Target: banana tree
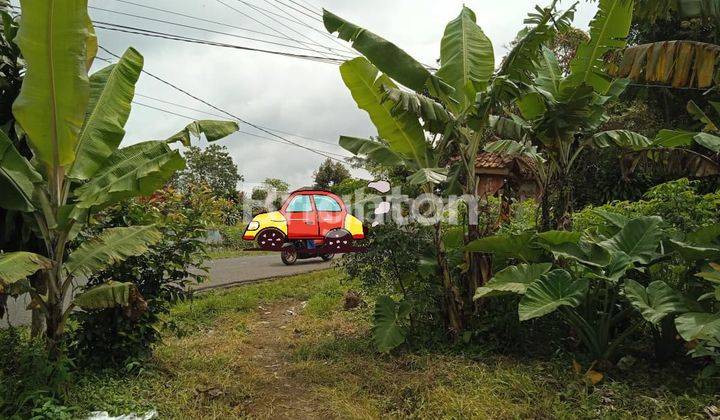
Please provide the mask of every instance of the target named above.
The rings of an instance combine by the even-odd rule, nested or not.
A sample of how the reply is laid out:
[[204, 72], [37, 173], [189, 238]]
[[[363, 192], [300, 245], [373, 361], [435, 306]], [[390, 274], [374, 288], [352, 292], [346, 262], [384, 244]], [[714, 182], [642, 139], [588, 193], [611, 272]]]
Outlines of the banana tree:
[[655, 217], [642, 217], [629, 220], [617, 214], [604, 214], [615, 226], [613, 236], [557, 231], [485, 238], [470, 245], [471, 250], [497, 253], [506, 257], [522, 260], [524, 263], [501, 270], [487, 285], [477, 290], [476, 299], [512, 294], [521, 296], [518, 308], [518, 315], [521, 321], [528, 321], [558, 311], [573, 328], [594, 361], [602, 362], [613, 361], [620, 347], [630, 336], [646, 324], [656, 329], [663, 320], [673, 315], [689, 311], [689, 307], [684, 297], [662, 281], [654, 281], [646, 286], [627, 277], [632, 270], [638, 272], [678, 249], [690, 250], [696, 247], [678, 242], [674, 249], [661, 227], [662, 219]]
[[[694, 101], [690, 101], [687, 106], [687, 110], [701, 126], [701, 130], [696, 132], [680, 130], [660, 130], [654, 139], [650, 139], [638, 133], [626, 130], [616, 130], [597, 133], [592, 140], [594, 146], [599, 148], [616, 147], [622, 149], [621, 162], [624, 176], [629, 177], [640, 165], [647, 164], [672, 176], [701, 178], [720, 174], [720, 123], [706, 114]], [[720, 114], [720, 103], [709, 101], [719, 116]]]
[[[601, 0], [595, 17], [590, 25], [590, 39], [579, 47], [576, 55], [570, 65], [569, 75], [564, 76], [554, 53], [547, 48], [543, 48], [542, 61], [538, 74], [524, 85], [524, 94], [519, 97], [516, 103], [524, 120], [523, 124], [530, 128], [532, 137], [548, 160], [546, 171], [542, 208], [543, 228], [569, 228], [572, 207], [572, 192], [569, 177], [577, 158], [587, 143], [579, 141], [597, 128], [606, 118], [604, 113], [605, 105], [623, 92], [628, 82], [624, 80], [614, 80], [607, 72], [605, 56], [625, 46], [631, 25], [634, 0]], [[550, 196], [554, 192], [555, 198], [551, 203]], [[554, 215], [549, 215], [552, 207]]]
[[[166, 141], [148, 141], [119, 149], [125, 133], [123, 128], [129, 116], [136, 83], [142, 70], [143, 57], [130, 47], [117, 63], [87, 77], [97, 49], [97, 41], [87, 11], [87, 1], [58, 0], [43, 2], [22, 0], [22, 19], [17, 37], [27, 68], [20, 94], [13, 106], [14, 116], [34, 157], [27, 159], [21, 155], [4, 132], [0, 132], [0, 206], [23, 213], [45, 245], [43, 255], [24, 252], [0, 254], [0, 294], [16, 296], [27, 293], [31, 298], [30, 307], [40, 310], [45, 315], [48, 346], [53, 354], [57, 354], [67, 318], [75, 306], [90, 308], [116, 306], [142, 308], [141, 298], [131, 283], [109, 283], [79, 294], [67, 309], [65, 303], [76, 279], [143, 252], [161, 237], [154, 225], [108, 229], [71, 250], [71, 242], [94, 213], [123, 199], [149, 194], [166, 183], [174, 173], [184, 167], [183, 157], [169, 145], [176, 142], [188, 144], [192, 135], [205, 134], [209, 141], [220, 139], [237, 130], [236, 123], [220, 121], [197, 121]], [[39, 271], [45, 286], [42, 290], [30, 284], [26, 277]]]
[[[555, 33], [572, 18], [574, 8], [563, 14], [556, 14], [555, 0], [550, 8], [538, 9], [527, 21], [529, 26], [521, 33], [514, 47], [503, 62], [499, 71], [495, 71], [493, 46], [476, 22], [476, 16], [471, 9], [464, 7], [458, 17], [448, 24], [441, 42], [440, 69], [434, 74], [394, 44], [329, 12], [324, 11], [324, 23], [330, 33], [337, 33], [341, 39], [352, 42], [352, 46], [364, 56], [344, 64], [341, 68], [343, 79], [360, 107], [369, 113], [384, 142], [342, 137], [339, 143], [349, 151], [385, 165], [404, 164], [414, 172], [409, 181], [422, 184], [425, 192], [432, 192], [436, 184], [445, 180], [450, 157], [460, 157], [452, 170], [455, 179], [463, 179], [462, 188], [465, 194], [476, 195], [477, 185], [475, 159], [484, 138], [484, 130], [489, 124], [489, 114], [518, 91], [517, 84], [525, 80], [534, 73], [541, 45], [551, 40]], [[456, 335], [463, 329], [462, 300], [471, 302], [471, 291], [482, 282], [479, 256], [468, 255], [470, 287], [460, 283], [459, 289], [450, 277], [442, 243], [440, 223], [436, 227], [436, 247], [445, 289], [448, 324]], [[468, 240], [477, 239], [480, 235], [476, 220], [468, 220]], [[433, 140], [426, 140], [426, 132]]]

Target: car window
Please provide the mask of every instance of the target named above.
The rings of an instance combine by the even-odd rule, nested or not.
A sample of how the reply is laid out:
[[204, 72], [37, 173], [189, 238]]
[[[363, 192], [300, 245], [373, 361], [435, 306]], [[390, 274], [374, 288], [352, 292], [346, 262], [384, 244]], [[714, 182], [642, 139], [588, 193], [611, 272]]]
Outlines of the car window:
[[317, 211], [336, 212], [341, 212], [342, 210], [340, 204], [334, 199], [330, 197], [322, 195], [314, 195], [315, 204]]
[[292, 200], [288, 206], [286, 211], [291, 212], [311, 212], [312, 210], [310, 196], [306, 195], [299, 195]]

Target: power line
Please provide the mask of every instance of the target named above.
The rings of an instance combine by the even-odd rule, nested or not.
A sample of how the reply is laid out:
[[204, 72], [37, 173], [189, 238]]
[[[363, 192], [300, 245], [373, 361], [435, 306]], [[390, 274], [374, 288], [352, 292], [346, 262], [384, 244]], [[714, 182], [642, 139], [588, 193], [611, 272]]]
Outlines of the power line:
[[[142, 97], [162, 103], [173, 106], [196, 112], [202, 113], [211, 116], [221, 118], [226, 118], [226, 116], [191, 107], [186, 106], [151, 96], [136, 93], [136, 96]], [[297, 134], [275, 129], [265, 126], [257, 125], [261, 127], [276, 133], [285, 134], [290, 136], [304, 139], [310, 141], [314, 142], [328, 145], [332, 146], [341, 147], [338, 143], [329, 142]]]
[[[328, 39], [335, 44], [340, 46], [346, 51], [347, 51], [354, 56], [357, 56], [357, 53], [351, 49], [345, 44], [341, 43], [337, 38], [329, 34], [325, 31], [319, 30], [294, 16], [288, 11], [281, 8], [274, 4], [269, 2], [269, 0], [265, 0], [266, 3], [275, 8], [289, 17], [296, 23], [313, 31], [316, 32], [325, 38]], [[286, 7], [292, 10], [298, 10], [293, 8], [292, 8], [279, 0], [275, 0]], [[320, 20], [321, 24], [323, 22]]]
[[249, 47], [226, 43], [211, 41], [188, 37], [162, 32], [102, 22], [96, 22], [96, 28], [106, 30], [169, 40], [212, 46], [264, 53], [308, 60], [334, 64], [340, 64], [345, 61], [344, 59], [323, 57], [306, 54], [300, 54]]
[[[332, 157], [327, 154], [318, 151], [295, 142], [288, 139], [242, 118], [237, 115], [216, 106], [178, 86], [144, 69], [141, 71], [156, 80], [211, 108], [220, 112], [242, 123], [250, 126], [273, 137], [283, 141], [286, 143], [291, 144], [332, 160], [345, 164], [347, 162]], [[119, 60], [121, 57], [102, 46], [98, 46], [104, 51]]]
[[[130, 13], [128, 13], [92, 6], [87, 6], [91, 9], [144, 20], [161, 23], [174, 26], [221, 35], [247, 40], [280, 46], [308, 51], [316, 52], [315, 49], [300, 47], [293, 45], [272, 41], [265, 40], [226, 32], [218, 31], [210, 29], [168, 21], [166, 20], [153, 18]], [[323, 47], [319, 44], [315, 44], [317, 45]]]
[[[292, 38], [286, 34], [271, 26], [266, 23], [261, 21], [254, 17], [228, 4], [222, 0], [216, 0], [217, 2], [234, 11], [269, 29], [276, 33], [280, 34], [286, 39], [292, 41], [301, 45], [308, 45], [305, 43], [297, 39]], [[319, 51], [314, 51], [321, 55], [326, 55]]]
[[306, 10], [311, 13], [315, 14], [318, 16], [322, 17], [322, 14], [297, 2], [293, 0], [288, 0], [292, 3]]
[[288, 39], [285, 37], [251, 29], [229, 24], [209, 19], [202, 18], [161, 8], [149, 6], [142, 4], [126, 0], [112, 0], [114, 1], [135, 6], [138, 7], [161, 12], [203, 22], [217, 25], [248, 32], [279, 39]]
[[[282, 2], [281, 0], [274, 0], [274, 1], [283, 5], [305, 16], [309, 17], [309, 18], [322, 23], [322, 19], [317, 16], [314, 16], [300, 9], [298, 9], [292, 6]], [[293, 2], [293, 3], [297, 5], [298, 4]]]
[[[292, 28], [286, 24], [272, 17], [271, 15], [277, 16], [285, 19], [289, 19], [276, 13], [269, 11], [268, 10], [252, 4], [243, 0], [236, 0], [239, 2], [253, 9], [260, 14], [285, 28], [302, 37], [313, 42], [313, 40], [302, 33]], [[336, 49], [329, 47], [325, 47], [328, 51], [332, 52]]]

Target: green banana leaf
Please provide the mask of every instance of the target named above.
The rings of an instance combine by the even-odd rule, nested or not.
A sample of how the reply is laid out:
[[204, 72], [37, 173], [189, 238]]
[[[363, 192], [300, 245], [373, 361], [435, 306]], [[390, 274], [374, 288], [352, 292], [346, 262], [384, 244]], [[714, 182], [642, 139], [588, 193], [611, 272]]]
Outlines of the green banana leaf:
[[5, 287], [29, 276], [40, 270], [52, 268], [52, 262], [43, 256], [34, 253], [26, 252], [13, 252], [11, 253], [0, 253], [0, 293], [3, 293]]
[[166, 183], [176, 171], [184, 169], [186, 163], [179, 152], [171, 149], [164, 141], [150, 141], [133, 145], [126, 148], [116, 150], [108, 159], [105, 166], [88, 182], [75, 190], [79, 208], [103, 207], [126, 198], [151, 194]]
[[448, 105], [457, 115], [474, 102], [477, 93], [485, 90], [494, 71], [494, 53], [492, 43], [477, 24], [476, 14], [470, 9], [464, 6], [458, 17], [448, 23], [441, 42], [440, 67], [436, 75], [451, 85], [455, 89], [451, 96], [454, 101], [449, 101]]
[[454, 117], [438, 102], [424, 95], [399, 89], [385, 87], [385, 92], [382, 101], [391, 101], [394, 105], [392, 109], [393, 115], [400, 116], [404, 113], [408, 112], [422, 119], [427, 130], [434, 133], [444, 133], [448, 123], [453, 121]]
[[199, 138], [204, 134], [208, 142], [213, 142], [224, 138], [238, 131], [239, 127], [237, 123], [232, 121], [212, 120], [199, 120], [193, 122], [177, 133], [166, 140], [168, 144], [179, 142], [188, 148], [191, 144], [192, 137]]
[[339, 145], [354, 155], [359, 156], [363, 156], [381, 165], [388, 166], [403, 165], [403, 159], [379, 141], [345, 136], [341, 136], [339, 140]]
[[126, 307], [131, 304], [133, 292], [137, 291], [135, 284], [127, 282], [125, 283], [111, 281], [92, 288], [74, 298], [73, 303], [79, 307], [86, 309], [103, 309], [117, 307], [117, 306]]
[[47, 0], [43, 1], [21, 0], [22, 18], [16, 41], [27, 64], [26, 72], [20, 93], [13, 105], [13, 113], [21, 127], [28, 134], [28, 143], [38, 161], [43, 163], [54, 180], [61, 177], [63, 167], [68, 168], [76, 159], [76, 150], [89, 96], [89, 83], [86, 72], [87, 58], [87, 41], [91, 35], [88, 27], [87, 0]]
[[387, 141], [389, 148], [395, 153], [416, 163], [420, 167], [429, 167], [428, 152], [424, 132], [417, 118], [408, 113], [398, 116], [393, 115], [391, 103], [383, 102], [384, 93], [386, 88], [398, 88], [386, 75], [379, 75], [378, 69], [365, 58], [359, 57], [341, 65], [340, 70], [344, 82], [349, 89], [359, 108], [365, 110], [376, 127], [381, 138]]
[[365, 29], [353, 24], [326, 10], [323, 10], [323, 21], [326, 29], [332, 34], [337, 32], [339, 38], [352, 43], [352, 47], [366, 57], [370, 62], [384, 73], [401, 84], [417, 92], [421, 92], [428, 88], [435, 97], [452, 93], [453, 88], [436, 76], [432, 74], [421, 64], [404, 51], [392, 43]]
[[598, 133], [593, 136], [592, 141], [593, 146], [599, 148], [617, 147], [634, 150], [640, 150], [651, 146], [652, 142], [646, 137], [640, 134], [627, 130], [613, 130]]
[[89, 274], [99, 271], [113, 264], [123, 261], [129, 257], [140, 255], [146, 252], [150, 246], [162, 239], [162, 233], [153, 225], [105, 229], [99, 236], [86, 241], [70, 254], [65, 265], [68, 275]]
[[32, 199], [36, 184], [41, 183], [42, 178], [25, 158], [17, 151], [12, 142], [2, 130], [0, 130], [0, 197], [0, 207], [11, 210], [25, 211], [26, 212], [33, 211], [35, 207]]
[[119, 146], [125, 134], [124, 127], [129, 117], [136, 84], [143, 68], [143, 57], [135, 50], [130, 47], [116, 64], [111, 65], [90, 76], [90, 98], [85, 117], [85, 122], [80, 133], [77, 148], [77, 158], [69, 172], [69, 177], [78, 180], [86, 180], [91, 178]]
[[603, 95], [607, 93], [611, 85], [612, 79], [606, 72], [606, 55], [611, 52], [626, 47], [632, 21], [634, 0], [599, 0], [598, 11], [590, 25], [590, 40], [579, 47], [576, 54], [570, 65], [570, 74], [562, 85], [577, 86], [588, 83], [598, 94]]
[[501, 258], [516, 258], [526, 262], [536, 262], [542, 259], [544, 253], [542, 248], [537, 244], [535, 232], [526, 232], [516, 235], [499, 235], [482, 238], [474, 241], [470, 243], [465, 247], [465, 251], [470, 252], [492, 253]]

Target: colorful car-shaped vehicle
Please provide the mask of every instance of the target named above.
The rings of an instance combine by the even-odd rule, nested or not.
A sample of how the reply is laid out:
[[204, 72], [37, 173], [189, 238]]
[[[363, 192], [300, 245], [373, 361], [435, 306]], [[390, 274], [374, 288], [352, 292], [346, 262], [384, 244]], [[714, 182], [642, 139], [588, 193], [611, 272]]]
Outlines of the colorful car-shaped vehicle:
[[365, 231], [361, 221], [348, 213], [345, 203], [336, 195], [328, 191], [320, 190], [299, 190], [292, 193], [283, 204], [280, 210], [255, 216], [244, 232], [243, 239], [249, 241], [255, 241], [261, 250], [281, 252], [282, 259], [285, 264], [292, 264], [298, 259], [317, 257], [329, 260], [337, 253], [352, 252], [360, 249], [354, 247], [353, 242], [365, 238]]

